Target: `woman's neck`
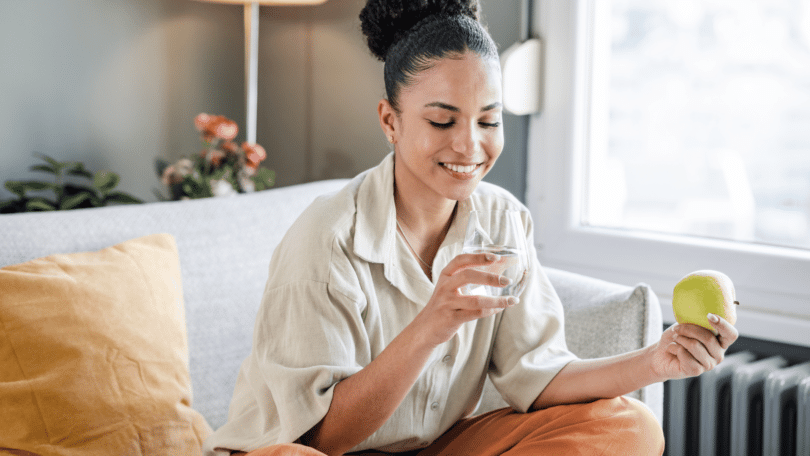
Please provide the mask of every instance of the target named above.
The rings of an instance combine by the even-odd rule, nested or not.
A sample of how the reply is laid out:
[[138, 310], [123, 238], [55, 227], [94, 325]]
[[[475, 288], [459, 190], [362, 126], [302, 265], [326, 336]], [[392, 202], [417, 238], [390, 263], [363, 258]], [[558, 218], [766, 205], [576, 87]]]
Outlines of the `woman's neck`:
[[420, 261], [427, 276], [431, 278], [431, 268], [434, 259], [452, 223], [455, 213], [457, 202], [449, 199], [437, 199], [423, 198], [409, 193], [398, 186], [395, 178], [394, 191], [397, 223], [408, 245]]
[[452, 220], [457, 202], [425, 191], [419, 192], [406, 182], [400, 183], [395, 174], [394, 191], [394, 197], [397, 218], [399, 222], [415, 235], [422, 237], [434, 237], [445, 231], [450, 224]]

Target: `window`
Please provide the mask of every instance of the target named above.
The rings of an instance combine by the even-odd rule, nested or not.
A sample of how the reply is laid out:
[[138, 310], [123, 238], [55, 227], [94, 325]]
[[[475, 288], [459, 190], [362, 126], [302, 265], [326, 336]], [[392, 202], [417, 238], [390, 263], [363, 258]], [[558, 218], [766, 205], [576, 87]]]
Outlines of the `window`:
[[593, 88], [591, 124], [583, 224], [736, 240], [810, 249], [810, 4], [807, 0], [751, 1], [704, 0], [700, 1], [617, 0], [595, 4]]
[[747, 335], [810, 345], [810, 200], [810, 0], [697, 0], [674, 2], [663, 0], [540, 0], [534, 20], [545, 47], [544, 111], [531, 119], [526, 200], [535, 215], [541, 260], [547, 265], [630, 284], [642, 281], [651, 284], [661, 299], [665, 320], [671, 320], [670, 292], [679, 278], [696, 269], [718, 269], [733, 278], [741, 302], [739, 330]]

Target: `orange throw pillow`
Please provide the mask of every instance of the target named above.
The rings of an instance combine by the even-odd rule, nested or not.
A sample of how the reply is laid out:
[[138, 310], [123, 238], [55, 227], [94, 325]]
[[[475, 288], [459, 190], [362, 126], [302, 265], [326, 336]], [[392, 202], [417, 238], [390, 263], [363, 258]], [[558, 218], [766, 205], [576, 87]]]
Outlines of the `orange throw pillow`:
[[55, 255], [0, 269], [0, 454], [81, 455], [198, 455], [211, 429], [202, 416], [190, 407], [192, 395], [188, 364], [188, 352], [180, 268], [176, 245], [171, 234], [158, 234], [135, 239], [95, 252]]

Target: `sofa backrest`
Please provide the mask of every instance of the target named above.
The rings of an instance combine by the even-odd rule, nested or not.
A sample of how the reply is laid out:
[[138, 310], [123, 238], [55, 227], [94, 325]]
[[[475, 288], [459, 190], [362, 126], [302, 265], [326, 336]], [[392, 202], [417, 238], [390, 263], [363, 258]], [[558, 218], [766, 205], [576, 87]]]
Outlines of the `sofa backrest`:
[[[309, 183], [232, 197], [109, 207], [66, 211], [0, 215], [0, 267], [54, 254], [99, 250], [126, 240], [154, 233], [171, 233], [175, 238], [179, 251], [185, 304], [194, 408], [200, 412], [214, 429], [224, 424], [240, 364], [249, 353], [255, 317], [266, 281], [270, 259], [275, 247], [300, 213], [319, 195], [340, 190], [349, 180], [343, 179]], [[544, 267], [565, 308], [566, 340], [571, 351], [584, 358], [613, 355], [642, 347], [661, 337], [661, 318], [656, 295], [645, 284], [629, 287]], [[660, 383], [633, 394], [647, 403], [661, 420], [662, 389]], [[485, 401], [490, 407], [502, 404], [496, 392], [485, 390]]]
[[268, 267], [273, 250], [296, 218], [318, 195], [340, 190], [349, 180], [330, 180], [274, 189], [232, 197], [116, 206], [79, 210], [0, 215], [0, 267], [54, 254], [99, 250], [126, 240], [154, 233], [170, 233], [175, 237], [180, 257], [189, 344], [190, 370], [194, 395], [193, 405], [215, 429], [225, 422], [239, 366], [249, 352], [255, 316], [267, 277]]

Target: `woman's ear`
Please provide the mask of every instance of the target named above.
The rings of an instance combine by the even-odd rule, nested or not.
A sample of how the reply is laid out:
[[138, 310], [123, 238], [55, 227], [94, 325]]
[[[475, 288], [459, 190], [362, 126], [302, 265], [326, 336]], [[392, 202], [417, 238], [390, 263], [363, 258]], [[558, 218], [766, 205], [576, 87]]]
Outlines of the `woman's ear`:
[[396, 124], [397, 114], [387, 99], [381, 99], [378, 105], [378, 114], [381, 127], [389, 143], [394, 144], [396, 141]]

